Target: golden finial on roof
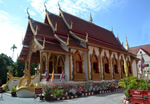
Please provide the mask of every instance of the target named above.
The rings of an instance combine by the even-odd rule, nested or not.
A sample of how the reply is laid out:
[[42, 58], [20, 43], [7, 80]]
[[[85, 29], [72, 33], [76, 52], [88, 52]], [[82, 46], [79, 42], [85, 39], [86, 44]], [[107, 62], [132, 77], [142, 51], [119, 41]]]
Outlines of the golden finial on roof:
[[127, 36], [126, 39], [126, 50], [130, 51], [129, 50], [129, 47], [127, 39]]
[[55, 22], [55, 31], [57, 31], [57, 22]]
[[44, 3], [45, 10], [47, 13], [46, 1]]
[[86, 31], [86, 42], [88, 42], [88, 33]]
[[29, 6], [26, 10], [28, 15], [28, 20], [30, 17], [29, 10], [28, 12]]
[[70, 41], [69, 36], [69, 34], [67, 38], [67, 43], [65, 44], [69, 45], [69, 39]]
[[90, 20], [91, 24], [93, 21], [92, 16], [90, 11]]
[[73, 25], [73, 21], [71, 21], [71, 26], [70, 26], [72, 30]]

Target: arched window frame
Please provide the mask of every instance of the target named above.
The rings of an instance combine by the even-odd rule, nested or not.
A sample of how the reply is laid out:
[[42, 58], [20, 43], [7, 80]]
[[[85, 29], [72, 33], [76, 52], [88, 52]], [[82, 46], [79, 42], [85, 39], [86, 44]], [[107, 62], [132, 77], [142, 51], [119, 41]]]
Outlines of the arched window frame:
[[[93, 50], [93, 53], [91, 57], [91, 69], [93, 73], [99, 73], [99, 61], [97, 55], [95, 54], [95, 50]], [[95, 71], [94, 69], [95, 66]]]
[[[80, 52], [78, 50], [74, 53], [73, 62], [74, 62], [74, 71], [75, 73], [83, 73], [83, 55], [80, 54]], [[77, 59], [79, 55], [79, 59]], [[80, 59], [80, 60], [79, 59]], [[79, 70], [78, 70], [79, 69]]]
[[103, 68], [104, 70], [103, 71], [108, 74], [110, 74], [109, 65], [109, 61], [106, 55], [106, 53], [104, 53], [104, 55], [103, 59], [104, 57], [103, 62]]
[[115, 58], [115, 54], [113, 57], [113, 70], [115, 74], [119, 74], [117, 62], [117, 59]]

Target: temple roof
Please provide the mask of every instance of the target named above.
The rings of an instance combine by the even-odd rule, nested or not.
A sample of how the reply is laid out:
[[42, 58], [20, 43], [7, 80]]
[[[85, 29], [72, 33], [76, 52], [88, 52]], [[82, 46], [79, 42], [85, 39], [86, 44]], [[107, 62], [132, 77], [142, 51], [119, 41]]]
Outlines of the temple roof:
[[[86, 21], [82, 19], [62, 11], [61, 9], [60, 11], [60, 15], [56, 15], [47, 11], [46, 12], [45, 19], [44, 23], [39, 22], [34, 20], [31, 18], [29, 18], [28, 24], [23, 44], [24, 45], [20, 54], [20, 59], [27, 55], [29, 51], [29, 48], [31, 41], [35, 39], [37, 43], [38, 44], [44, 47], [43, 50], [49, 50], [47, 51], [62, 53], [67, 54], [71, 54], [71, 53], [64, 50], [61, 46], [61, 44], [67, 45], [65, 46], [69, 48], [74, 48], [79, 49], [88, 50], [88, 46], [87, 48], [86, 45], [93, 45], [111, 50], [115, 50], [115, 51], [133, 55], [133, 54], [127, 51], [120, 43], [114, 35], [112, 31], [107, 30], [88, 21]], [[86, 44], [84, 47], [79, 43], [83, 42]], [[45, 40], [45, 45], [46, 46], [42, 45]]]
[[142, 49], [149, 57], [150, 55], [150, 44], [146, 45], [144, 45], [130, 48], [130, 51], [134, 54], [136, 55], [139, 50]]
[[113, 33], [113, 32], [110, 31], [96, 25], [88, 21], [86, 21], [82, 19], [67, 13], [62, 11], [62, 13], [64, 17], [68, 24], [69, 25], [71, 26], [72, 23], [72, 29], [70, 30], [74, 32], [85, 36], [87, 31], [88, 35], [88, 37], [101, 41], [105, 42], [109, 44], [116, 45], [114, 46], [122, 47], [122, 45], [118, 42]]
[[55, 30], [56, 34], [61, 34], [63, 36], [67, 36], [67, 33], [69, 36], [69, 31], [68, 31], [66, 26], [65, 25], [63, 20], [62, 17], [49, 12], [48, 13], [48, 17], [51, 21], [52, 24], [55, 28], [56, 22], [57, 24], [57, 28], [56, 32]]

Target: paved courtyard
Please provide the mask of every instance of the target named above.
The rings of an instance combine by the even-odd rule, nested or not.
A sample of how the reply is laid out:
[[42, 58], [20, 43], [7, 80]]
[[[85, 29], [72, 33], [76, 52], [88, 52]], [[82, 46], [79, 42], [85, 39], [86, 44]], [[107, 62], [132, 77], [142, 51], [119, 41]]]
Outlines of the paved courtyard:
[[7, 94], [3, 94], [3, 100], [0, 100], [0, 104], [123, 104], [122, 101], [123, 97], [124, 99], [123, 89], [122, 91], [118, 91], [110, 93], [103, 94], [93, 95], [95, 96], [82, 97], [74, 99], [65, 100], [57, 101], [53, 101], [49, 102], [45, 101], [46, 100], [40, 101], [39, 99], [35, 100], [32, 98], [25, 98], [11, 97], [11, 96]]

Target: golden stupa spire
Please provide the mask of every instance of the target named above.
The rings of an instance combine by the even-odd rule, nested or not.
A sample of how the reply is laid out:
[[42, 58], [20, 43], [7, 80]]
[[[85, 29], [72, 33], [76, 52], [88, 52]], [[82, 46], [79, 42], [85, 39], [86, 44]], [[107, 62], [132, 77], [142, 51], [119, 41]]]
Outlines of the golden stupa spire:
[[126, 48], [125, 46], [126, 50], [130, 51], [129, 50], [129, 47], [127, 39], [127, 36], [126, 39]]

